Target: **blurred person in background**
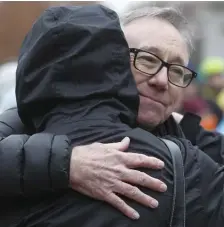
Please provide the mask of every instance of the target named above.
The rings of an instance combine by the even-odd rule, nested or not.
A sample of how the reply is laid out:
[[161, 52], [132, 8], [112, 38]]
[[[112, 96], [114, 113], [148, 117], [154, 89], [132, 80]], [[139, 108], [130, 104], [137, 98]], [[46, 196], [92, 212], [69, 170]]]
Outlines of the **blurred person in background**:
[[199, 86], [196, 80], [195, 80], [185, 89], [184, 90], [184, 95], [182, 105], [182, 109], [180, 112], [184, 113], [188, 112], [196, 114], [200, 116], [201, 116], [201, 114], [205, 108], [206, 104], [204, 99], [200, 96], [199, 90]]
[[202, 84], [201, 89], [201, 95], [204, 99], [206, 103], [206, 107], [207, 107], [204, 112], [200, 115], [202, 118], [201, 125], [206, 129], [215, 131], [223, 133], [221, 127], [222, 129], [223, 121], [223, 115], [222, 106], [221, 106], [216, 102], [221, 99], [220, 98], [220, 93], [224, 87], [224, 59], [220, 57], [206, 57], [201, 63], [199, 67], [199, 80], [201, 79]]
[[223, 119], [223, 114], [221, 109], [215, 101], [211, 100], [205, 100], [205, 106], [203, 110], [200, 114], [201, 118], [201, 123], [200, 123], [203, 128], [207, 130], [213, 131], [215, 132], [219, 126]]
[[206, 111], [202, 117], [202, 121], [201, 123], [203, 127], [209, 130], [213, 130], [222, 133], [224, 133], [223, 126], [223, 112], [222, 97], [222, 91], [224, 87], [224, 59], [220, 57], [206, 57], [201, 63], [199, 69], [199, 79], [200, 79], [202, 83], [201, 94], [204, 99], [205, 99], [207, 106], [207, 113]]
[[196, 114], [200, 116], [202, 120], [200, 124], [207, 130], [216, 131], [220, 124], [223, 119], [222, 114], [222, 110], [216, 102], [216, 98], [219, 93], [223, 87], [224, 83], [224, 74], [223, 76], [224, 68], [224, 60], [219, 57], [210, 57], [203, 60], [199, 68], [199, 78], [193, 82], [190, 86], [185, 89], [184, 93], [183, 108], [183, 112], [188, 112]]
[[180, 113], [192, 113], [197, 115], [201, 117], [201, 121], [200, 123], [203, 128], [207, 130], [214, 131], [215, 131], [218, 126], [222, 120], [222, 111], [221, 109], [215, 101], [211, 100], [207, 100], [203, 98], [200, 94], [200, 85], [198, 82], [199, 81], [195, 81], [189, 85], [184, 92], [184, 97], [181, 110]]
[[221, 110], [222, 117], [216, 129], [217, 132], [224, 134], [224, 89], [220, 91], [216, 98], [216, 102], [218, 106]]
[[209, 100], [213, 100], [215, 101], [218, 94], [224, 87], [224, 59], [220, 57], [206, 57], [201, 63], [199, 67], [199, 79], [201, 82], [203, 87], [202, 88], [202, 95], [205, 99]]

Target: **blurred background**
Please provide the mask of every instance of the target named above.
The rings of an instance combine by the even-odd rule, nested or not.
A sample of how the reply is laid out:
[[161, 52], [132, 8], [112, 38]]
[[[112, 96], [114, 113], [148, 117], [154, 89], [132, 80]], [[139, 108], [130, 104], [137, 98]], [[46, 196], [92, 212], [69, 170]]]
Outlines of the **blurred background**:
[[[213, 1], [209, 2], [160, 2], [155, 4], [169, 6], [178, 5], [183, 12], [185, 16], [189, 21], [195, 34], [194, 39], [195, 50], [190, 60], [189, 67], [197, 72], [199, 76], [188, 88], [184, 89], [185, 94], [183, 102], [177, 111], [181, 113], [190, 112], [196, 113], [202, 117], [202, 126], [210, 130], [215, 130], [224, 133], [224, 42], [224, 2]], [[17, 58], [20, 46], [26, 34], [38, 16], [47, 8], [51, 6], [66, 5], [77, 5], [101, 3], [114, 9], [119, 13], [126, 7], [129, 1], [120, 0], [118, 1], [51, 1], [31, 2], [27, 1], [15, 2], [0, 2], [0, 93], [0, 112], [4, 111], [10, 103], [9, 98], [5, 98], [14, 89], [15, 83], [15, 72], [17, 64]]]

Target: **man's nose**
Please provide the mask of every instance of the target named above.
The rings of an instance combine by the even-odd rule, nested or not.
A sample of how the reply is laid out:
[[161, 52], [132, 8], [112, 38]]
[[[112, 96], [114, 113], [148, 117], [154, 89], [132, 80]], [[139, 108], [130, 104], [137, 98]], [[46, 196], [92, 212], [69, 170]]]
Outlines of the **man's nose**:
[[167, 90], [168, 88], [168, 82], [169, 84], [168, 77], [168, 71], [166, 67], [163, 67], [157, 74], [149, 78], [148, 83], [150, 85], [159, 88], [157, 89]]

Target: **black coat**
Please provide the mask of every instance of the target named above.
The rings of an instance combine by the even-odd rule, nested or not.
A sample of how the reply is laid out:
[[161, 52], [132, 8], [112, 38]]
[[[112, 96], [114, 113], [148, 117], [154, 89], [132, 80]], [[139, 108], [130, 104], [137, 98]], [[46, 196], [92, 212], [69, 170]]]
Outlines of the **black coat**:
[[[138, 221], [132, 221], [110, 206], [101, 201], [97, 201], [68, 189], [58, 194], [52, 193], [45, 197], [39, 197], [39, 202], [35, 199], [19, 200], [19, 210], [12, 206], [4, 213], [10, 215], [14, 210], [15, 215], [5, 218], [14, 226], [29, 227], [33, 226], [40, 227], [48, 226], [53, 227], [93, 226], [102, 227], [138, 226], [164, 227], [169, 226], [173, 189], [173, 176], [172, 161], [166, 146], [154, 135], [136, 126], [135, 121], [138, 109], [138, 93], [131, 72], [130, 67], [128, 46], [122, 33], [117, 15], [112, 10], [97, 5], [81, 7], [60, 7], [47, 10], [36, 22], [24, 40], [20, 54], [17, 76], [17, 86], [16, 91], [19, 115], [24, 123], [37, 132], [61, 134], [67, 134], [73, 145], [85, 144], [97, 141], [106, 142], [113, 142], [121, 140], [125, 136], [129, 136], [131, 140], [130, 150], [159, 158], [165, 162], [165, 168], [160, 171], [141, 169], [146, 173], [163, 181], [167, 184], [168, 188], [167, 192], [163, 193], [154, 192], [148, 189], [140, 188], [146, 193], [157, 199], [161, 205], [154, 210], [125, 199], [130, 204], [140, 213], [141, 217]], [[218, 164], [205, 153], [192, 145], [177, 126], [177, 130], [172, 130], [181, 134], [166, 136], [180, 147], [184, 161], [187, 218], [186, 227], [206, 227], [223, 226], [224, 221], [223, 206], [223, 196], [224, 173], [223, 165]], [[0, 226], [4, 226], [4, 223], [0, 221]], [[163, 136], [159, 131], [158, 135]], [[24, 162], [29, 164], [26, 159]]]
[[[0, 194], [4, 196], [15, 196], [20, 195], [29, 196], [38, 195], [44, 192], [63, 189], [68, 187], [70, 159], [71, 154], [70, 141], [66, 135], [57, 135], [46, 133], [42, 133], [31, 135], [26, 134], [18, 135], [26, 132], [17, 112], [17, 109], [10, 109], [1, 114], [0, 119], [0, 148], [1, 152], [0, 181], [5, 183], [0, 188]], [[4, 173], [7, 169], [7, 174]]]
[[0, 115], [0, 159], [1, 163], [0, 168], [0, 181], [2, 182], [0, 188], [1, 203], [0, 208], [0, 226], [11, 226], [10, 224], [20, 220], [20, 218], [29, 213], [31, 200], [35, 203], [39, 202], [40, 198], [49, 197], [49, 195], [54, 197], [56, 194], [69, 187], [69, 173], [71, 150], [70, 141], [66, 135], [58, 135], [46, 133], [38, 133], [33, 135], [29, 135], [29, 130], [26, 129], [22, 123], [19, 117], [16, 109], [10, 109]]

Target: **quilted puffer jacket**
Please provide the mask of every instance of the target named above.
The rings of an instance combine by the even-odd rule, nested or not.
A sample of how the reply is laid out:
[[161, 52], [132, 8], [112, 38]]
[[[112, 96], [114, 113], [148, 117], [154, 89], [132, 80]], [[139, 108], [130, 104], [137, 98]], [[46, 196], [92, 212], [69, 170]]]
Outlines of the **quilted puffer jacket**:
[[67, 136], [63, 135], [57, 135], [46, 133], [39, 133], [32, 135], [28, 135], [29, 131], [25, 129], [19, 117], [16, 109], [9, 109], [0, 115], [0, 158], [1, 162], [0, 169], [0, 181], [5, 183], [0, 186], [0, 195], [4, 197], [11, 196], [9, 197], [24, 196], [28, 197], [31, 196], [37, 196], [47, 192], [57, 191], [68, 187], [69, 183], [68, 182], [69, 167], [71, 151], [70, 146], [70, 142]]

